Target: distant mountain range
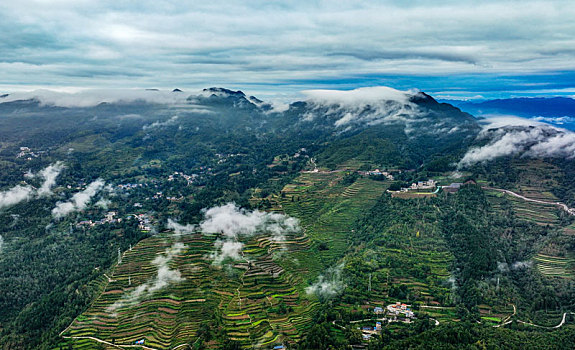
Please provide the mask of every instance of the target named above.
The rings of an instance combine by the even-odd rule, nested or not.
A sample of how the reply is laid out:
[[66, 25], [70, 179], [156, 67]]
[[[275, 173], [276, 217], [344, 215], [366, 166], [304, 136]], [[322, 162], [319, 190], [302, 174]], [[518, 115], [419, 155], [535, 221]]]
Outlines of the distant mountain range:
[[464, 111], [479, 117], [487, 115], [499, 114], [516, 116], [533, 119], [572, 130], [575, 130], [575, 99], [564, 97], [554, 97], [552, 98], [520, 98], [500, 99], [481, 101], [471, 101], [449, 100], [444, 101], [454, 105], [460, 108]]

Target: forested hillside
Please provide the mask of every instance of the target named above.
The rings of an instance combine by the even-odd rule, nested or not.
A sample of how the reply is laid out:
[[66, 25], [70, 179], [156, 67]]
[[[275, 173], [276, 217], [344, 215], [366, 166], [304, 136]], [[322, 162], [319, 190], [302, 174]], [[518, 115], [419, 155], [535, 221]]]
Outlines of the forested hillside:
[[[112, 349], [139, 346], [146, 349], [192, 349], [287, 348], [301, 349], [390, 348], [564, 348], [575, 341], [575, 231], [572, 189], [575, 162], [564, 153], [542, 148], [559, 140], [571, 148], [567, 132], [539, 126], [484, 126], [474, 117], [421, 92], [400, 92], [387, 88], [375, 90], [377, 98], [359, 99], [321, 92], [282, 110], [240, 91], [212, 88], [183, 98], [177, 90], [171, 103], [137, 100], [81, 106], [61, 106], [36, 100], [0, 102], [0, 347], [7, 349]], [[529, 135], [508, 152], [501, 151], [511, 135]]]

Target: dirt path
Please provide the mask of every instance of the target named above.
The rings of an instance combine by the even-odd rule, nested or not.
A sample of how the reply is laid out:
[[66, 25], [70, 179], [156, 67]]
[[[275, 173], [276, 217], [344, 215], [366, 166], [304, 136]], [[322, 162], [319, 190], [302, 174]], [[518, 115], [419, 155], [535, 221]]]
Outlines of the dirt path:
[[551, 202], [539, 200], [528, 198], [526, 197], [509, 190], [494, 188], [486, 186], [482, 186], [483, 189], [492, 190], [505, 193], [521, 199], [530, 202], [538, 203], [542, 204], [553, 205], [558, 207], [566, 212], [571, 215], [575, 215], [575, 208], [570, 208], [565, 204], [561, 202]]
[[540, 328], [549, 329], [556, 329], [562, 327], [565, 323], [567, 314], [575, 314], [575, 313], [571, 312], [565, 312], [563, 315], [561, 322], [558, 325], [554, 326], [544, 326], [538, 325], [528, 322], [518, 320], [517, 322], [527, 325], [528, 325]]
[[515, 305], [514, 304], [510, 304], [513, 306], [513, 314], [510, 315], [505, 318], [502, 322], [503, 323], [493, 326], [494, 328], [498, 328], [505, 325], [509, 324], [513, 322], [511, 319], [512, 317], [516, 315], [517, 310]]
[[[561, 321], [558, 325], [554, 326], [543, 326], [519, 320], [515, 320], [519, 323], [535, 327], [547, 329], [557, 329], [561, 327], [565, 324], [567, 314], [571, 314], [575, 315], [575, 313], [571, 312], [565, 312], [562, 317]], [[501, 324], [493, 326], [494, 328], [498, 328], [505, 325], [510, 324], [513, 322], [512, 317], [516, 315], [517, 311], [516, 307], [514, 304], [510, 304], [512, 305], [514, 310], [513, 313], [504, 319]]]

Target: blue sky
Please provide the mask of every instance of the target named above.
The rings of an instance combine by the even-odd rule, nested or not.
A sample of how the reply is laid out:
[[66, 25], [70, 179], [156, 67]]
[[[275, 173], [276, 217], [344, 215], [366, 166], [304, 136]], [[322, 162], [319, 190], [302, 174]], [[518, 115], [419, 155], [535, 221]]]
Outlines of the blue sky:
[[19, 0], [0, 2], [0, 92], [10, 92], [43, 88], [70, 91], [86, 88], [149, 88], [194, 90], [210, 86], [221, 86], [242, 90], [263, 98], [289, 98], [306, 89], [350, 89], [368, 86], [385, 85], [400, 89], [418, 88], [440, 98], [458, 98], [557, 95], [575, 96], [575, 10], [572, 0], [524, 1], [405, 1], [221, 1], [165, 1]]

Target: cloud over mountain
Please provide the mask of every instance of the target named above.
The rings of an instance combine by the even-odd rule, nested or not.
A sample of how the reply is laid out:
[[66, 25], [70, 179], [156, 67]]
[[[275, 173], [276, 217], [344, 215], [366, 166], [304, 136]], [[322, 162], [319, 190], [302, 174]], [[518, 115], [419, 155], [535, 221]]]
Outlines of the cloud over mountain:
[[308, 97], [307, 101], [311, 106], [311, 110], [304, 116], [304, 120], [313, 120], [319, 116], [334, 120], [334, 126], [343, 127], [355, 124], [362, 124], [373, 125], [383, 123], [404, 122], [410, 119], [418, 113], [417, 106], [410, 101], [417, 91], [406, 92], [387, 87], [377, 87], [361, 88], [347, 91], [335, 90], [309, 90], [302, 92]]
[[532, 120], [514, 117], [506, 116], [502, 117], [493, 117], [484, 121], [484, 128], [477, 139], [482, 140], [488, 140], [485, 145], [471, 148], [458, 163], [459, 167], [469, 166], [481, 162], [489, 161], [501, 156], [544, 157], [558, 157], [571, 158], [575, 157], [575, 133]]

